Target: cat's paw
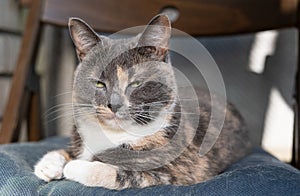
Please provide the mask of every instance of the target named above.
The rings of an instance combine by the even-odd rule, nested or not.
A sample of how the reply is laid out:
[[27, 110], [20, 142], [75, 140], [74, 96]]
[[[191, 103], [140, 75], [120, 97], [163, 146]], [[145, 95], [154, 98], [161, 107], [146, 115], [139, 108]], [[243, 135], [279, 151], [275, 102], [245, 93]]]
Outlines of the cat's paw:
[[34, 174], [41, 179], [47, 182], [48, 182], [55, 179], [61, 179], [63, 176], [63, 169], [68, 160], [68, 157], [66, 156], [64, 151], [51, 151], [43, 156], [41, 160], [35, 165], [34, 170]]
[[87, 186], [99, 186], [111, 189], [117, 189], [116, 185], [117, 167], [107, 164], [96, 161], [92, 162], [81, 160], [74, 160], [69, 162], [68, 162], [64, 168], [63, 172], [66, 179], [72, 180], [78, 182]]

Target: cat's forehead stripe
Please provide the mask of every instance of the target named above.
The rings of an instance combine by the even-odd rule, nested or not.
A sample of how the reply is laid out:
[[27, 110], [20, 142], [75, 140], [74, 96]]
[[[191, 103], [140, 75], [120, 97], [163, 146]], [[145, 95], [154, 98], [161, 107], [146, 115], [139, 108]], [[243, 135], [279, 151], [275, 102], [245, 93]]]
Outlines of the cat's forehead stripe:
[[117, 66], [117, 77], [119, 82], [119, 86], [121, 89], [125, 89], [128, 84], [128, 74], [127, 70], [124, 70], [121, 66]]

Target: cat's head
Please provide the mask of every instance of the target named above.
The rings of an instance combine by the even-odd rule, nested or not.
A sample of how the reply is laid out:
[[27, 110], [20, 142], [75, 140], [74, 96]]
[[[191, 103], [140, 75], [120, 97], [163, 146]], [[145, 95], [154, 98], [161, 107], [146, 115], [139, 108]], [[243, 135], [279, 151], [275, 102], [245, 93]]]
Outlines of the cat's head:
[[95, 120], [101, 125], [110, 127], [115, 129], [135, 126], [137, 127], [146, 126], [150, 126], [162, 120], [166, 120], [175, 105], [176, 93], [176, 87], [173, 70], [168, 55], [168, 48], [171, 31], [170, 22], [167, 16], [163, 15], [158, 15], [151, 20], [142, 33], [131, 38], [121, 39], [112, 39], [106, 36], [100, 36], [96, 34], [92, 28], [79, 18], [71, 18], [69, 21], [69, 27], [71, 36], [74, 43], [79, 60], [79, 65], [75, 73], [73, 89], [74, 114], [76, 118]]

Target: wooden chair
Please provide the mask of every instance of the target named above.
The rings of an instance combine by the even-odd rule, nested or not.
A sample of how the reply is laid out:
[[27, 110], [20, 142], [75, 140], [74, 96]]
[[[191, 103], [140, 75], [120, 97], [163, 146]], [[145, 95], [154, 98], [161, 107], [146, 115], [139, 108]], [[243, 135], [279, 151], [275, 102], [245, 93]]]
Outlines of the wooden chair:
[[[140, 25], [144, 25], [155, 15], [168, 8], [178, 11], [179, 15], [178, 20], [174, 21], [173, 26], [174, 27], [192, 35], [203, 36], [201, 35], [210, 36], [245, 33], [251, 33], [266, 30], [293, 27], [299, 29], [299, 2], [295, 0], [242, 0], [229, 0], [225, 2], [218, 0], [155, 0], [151, 1], [147, 0], [131, 0], [125, 1], [109, 0], [32, 0], [23, 0], [29, 6], [30, 10], [28, 15], [19, 56], [14, 74], [10, 93], [6, 109], [4, 114], [0, 136], [0, 143], [7, 143], [13, 141], [13, 136], [17, 131], [24, 116], [28, 123], [28, 132], [30, 141], [42, 139], [41, 130], [40, 108], [39, 93], [39, 78], [35, 73], [34, 66], [36, 59], [37, 50], [40, 43], [40, 38], [41, 30], [44, 24], [51, 24], [66, 27], [69, 16], [75, 16], [80, 17], [87, 21], [95, 30], [103, 32], [115, 32], [130, 27]], [[297, 74], [295, 96], [295, 121], [293, 155], [293, 164], [300, 168], [299, 160], [300, 156], [299, 144], [300, 138], [300, 128], [298, 125], [300, 121], [300, 115], [298, 115], [300, 110], [300, 80], [298, 72]]]

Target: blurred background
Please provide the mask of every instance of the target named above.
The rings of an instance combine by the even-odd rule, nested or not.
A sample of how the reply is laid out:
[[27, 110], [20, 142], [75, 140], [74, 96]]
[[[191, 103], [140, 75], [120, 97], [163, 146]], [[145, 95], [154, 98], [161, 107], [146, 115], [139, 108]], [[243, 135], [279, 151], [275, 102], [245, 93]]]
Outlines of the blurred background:
[[[224, 79], [228, 100], [236, 105], [244, 117], [250, 132], [250, 137], [254, 144], [261, 145], [268, 151], [280, 159], [289, 162], [291, 158], [292, 149], [293, 123], [294, 114], [292, 109], [293, 99], [294, 80], [296, 72], [297, 32], [294, 28], [275, 31], [266, 31], [253, 34], [246, 34], [235, 36], [198, 37], [199, 42], [203, 44], [210, 53], [218, 65]], [[44, 131], [44, 136], [63, 135], [68, 136], [72, 129], [72, 117], [69, 110], [65, 110], [62, 104], [61, 109], [55, 110], [57, 105], [71, 102], [72, 77], [76, 64], [75, 51], [67, 30], [52, 26], [46, 26], [42, 33], [42, 47], [38, 49], [38, 65], [36, 69], [41, 78], [42, 108]], [[0, 85], [0, 117], [2, 116], [8, 96], [11, 78], [9, 77], [14, 68], [20, 45], [21, 37], [27, 12], [27, 8], [20, 8], [16, 0], [0, 0], [0, 28], [8, 31], [0, 33]], [[182, 59], [174, 55], [172, 60], [176, 66], [183, 66], [190, 79], [195, 83], [199, 82], [198, 77]], [[26, 138], [26, 131], [21, 131], [21, 138]]]

